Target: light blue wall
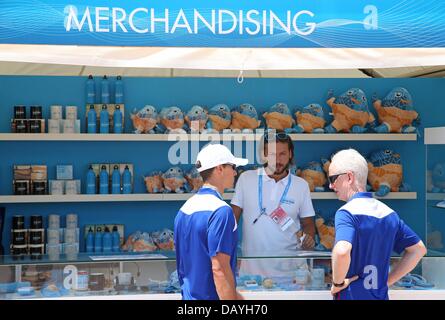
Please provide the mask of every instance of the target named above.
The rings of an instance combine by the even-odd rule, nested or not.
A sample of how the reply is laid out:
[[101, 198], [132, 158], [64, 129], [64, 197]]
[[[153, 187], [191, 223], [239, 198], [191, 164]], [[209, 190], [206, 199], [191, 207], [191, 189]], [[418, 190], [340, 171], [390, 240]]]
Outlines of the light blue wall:
[[[358, 87], [364, 90], [369, 100], [375, 91], [381, 98], [394, 86], [404, 86], [411, 92], [415, 106], [422, 118], [422, 127], [440, 126], [445, 124], [445, 111], [441, 99], [445, 86], [445, 79], [247, 79], [240, 85], [233, 79], [205, 78], [125, 78], [126, 131], [131, 127], [129, 116], [130, 109], [143, 107], [147, 103], [159, 108], [175, 104], [185, 110], [196, 104], [211, 106], [218, 103], [225, 103], [232, 106], [245, 102], [252, 103], [260, 112], [277, 102], [284, 102], [292, 107], [317, 102], [328, 108], [324, 102], [328, 89], [334, 89], [337, 95], [352, 87]], [[12, 164], [48, 164], [49, 179], [55, 179], [55, 164], [74, 164], [74, 178], [84, 180], [88, 164], [96, 162], [132, 162], [135, 166], [135, 193], [146, 192], [141, 175], [156, 169], [168, 169], [167, 153], [172, 142], [0, 142], [0, 194], [12, 194]], [[95, 223], [125, 223], [126, 236], [138, 229], [153, 231], [165, 227], [172, 228], [175, 214], [182, 202], [155, 202], [141, 203], [121, 202], [123, 203], [35, 204], [7, 205], [7, 219], [3, 243], [6, 248], [9, 243], [11, 216], [15, 214], [40, 214], [45, 216], [52, 213], [62, 214], [78, 213], [80, 225]], [[354, 141], [322, 142], [295, 142], [297, 163], [302, 164], [328, 155], [340, 148], [353, 147], [366, 154], [380, 148], [392, 148], [401, 154], [404, 167], [405, 179], [418, 194], [417, 200], [389, 200], [385, 202], [400, 213], [401, 217], [421, 236], [425, 238], [425, 148], [422, 137], [414, 142], [384, 142]], [[85, 98], [84, 87], [85, 77], [26, 77], [2, 76], [0, 82], [0, 132], [9, 132], [9, 121], [13, 113], [13, 106], [20, 104], [28, 105], [38, 104], [44, 106], [44, 117], [49, 118], [49, 106], [53, 104], [81, 106], [79, 111], [82, 127], [85, 128], [84, 113]], [[326, 216], [332, 216], [341, 203], [335, 200], [314, 200], [314, 207]], [[436, 219], [438, 224], [445, 224], [445, 219]]]

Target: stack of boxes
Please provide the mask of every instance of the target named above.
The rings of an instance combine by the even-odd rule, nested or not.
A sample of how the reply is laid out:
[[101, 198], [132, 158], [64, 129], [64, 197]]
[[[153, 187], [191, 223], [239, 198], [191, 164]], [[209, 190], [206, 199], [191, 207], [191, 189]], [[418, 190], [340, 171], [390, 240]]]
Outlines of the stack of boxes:
[[43, 218], [39, 215], [33, 215], [30, 219], [30, 229], [25, 228], [25, 218], [21, 215], [14, 215], [12, 220], [11, 239], [11, 243], [10, 250], [15, 259], [19, 258], [23, 259], [26, 255], [30, 254], [31, 259], [40, 259], [44, 253], [44, 237]]
[[44, 195], [48, 193], [47, 166], [45, 165], [14, 165], [13, 170], [13, 178], [14, 176], [13, 185], [14, 195]]
[[45, 133], [45, 121], [42, 115], [42, 106], [35, 105], [30, 107], [30, 118], [27, 117], [26, 106], [22, 105], [15, 105], [14, 108], [14, 115], [12, 120], [11, 118], [11, 133]]
[[48, 121], [48, 133], [80, 133], [80, 121], [77, 117], [77, 106], [65, 106], [65, 119], [63, 119], [63, 107], [60, 105], [52, 105], [50, 108], [51, 117]]
[[80, 190], [81, 184], [80, 180], [73, 180], [73, 165], [56, 165], [56, 180], [50, 180], [50, 195], [61, 195], [65, 194], [69, 195], [80, 194]]
[[66, 228], [60, 228], [60, 215], [53, 214], [49, 216], [49, 222], [47, 232], [47, 244], [46, 251], [50, 260], [58, 260], [61, 254], [65, 254], [68, 259], [76, 259], [79, 249], [79, 232], [77, 214], [66, 214]]

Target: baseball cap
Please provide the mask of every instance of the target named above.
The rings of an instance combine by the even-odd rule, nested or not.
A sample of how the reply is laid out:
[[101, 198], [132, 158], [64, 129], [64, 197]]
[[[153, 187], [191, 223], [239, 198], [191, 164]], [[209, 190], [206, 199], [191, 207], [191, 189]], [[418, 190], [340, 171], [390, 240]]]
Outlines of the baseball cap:
[[219, 144], [209, 144], [202, 149], [198, 154], [196, 163], [196, 167], [199, 173], [200, 172], [213, 168], [219, 165], [226, 164], [233, 164], [237, 166], [243, 166], [248, 163], [248, 159], [240, 158], [236, 158], [226, 146]]

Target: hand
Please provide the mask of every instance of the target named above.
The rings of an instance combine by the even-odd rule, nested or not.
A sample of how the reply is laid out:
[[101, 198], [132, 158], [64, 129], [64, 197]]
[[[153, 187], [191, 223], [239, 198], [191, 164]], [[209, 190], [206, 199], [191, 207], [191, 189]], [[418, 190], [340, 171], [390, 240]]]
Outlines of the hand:
[[336, 287], [333, 285], [331, 285], [331, 294], [334, 295], [339, 292], [343, 290], [349, 286], [351, 282], [352, 282], [358, 279], [358, 276], [354, 276], [354, 277], [348, 279], [347, 277], [344, 281], [344, 285], [341, 287]]
[[303, 239], [302, 245], [302, 249], [307, 250], [311, 250], [313, 249], [315, 245], [315, 241], [314, 240], [309, 234], [305, 234], [304, 241]]

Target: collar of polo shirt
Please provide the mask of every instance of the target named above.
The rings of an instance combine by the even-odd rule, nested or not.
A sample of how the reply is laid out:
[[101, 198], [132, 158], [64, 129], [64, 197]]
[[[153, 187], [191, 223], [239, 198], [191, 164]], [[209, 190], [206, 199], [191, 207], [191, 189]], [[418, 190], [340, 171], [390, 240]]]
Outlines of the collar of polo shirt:
[[[275, 179], [274, 179], [267, 175], [267, 174], [264, 167], [263, 167], [260, 174], [264, 176], [265, 181], [273, 181], [275, 182]], [[277, 182], [276, 183], [280, 183], [284, 184], [287, 183], [287, 179], [289, 179], [291, 172], [290, 174], [290, 170], [289, 169], [287, 176], [286, 176]]]

